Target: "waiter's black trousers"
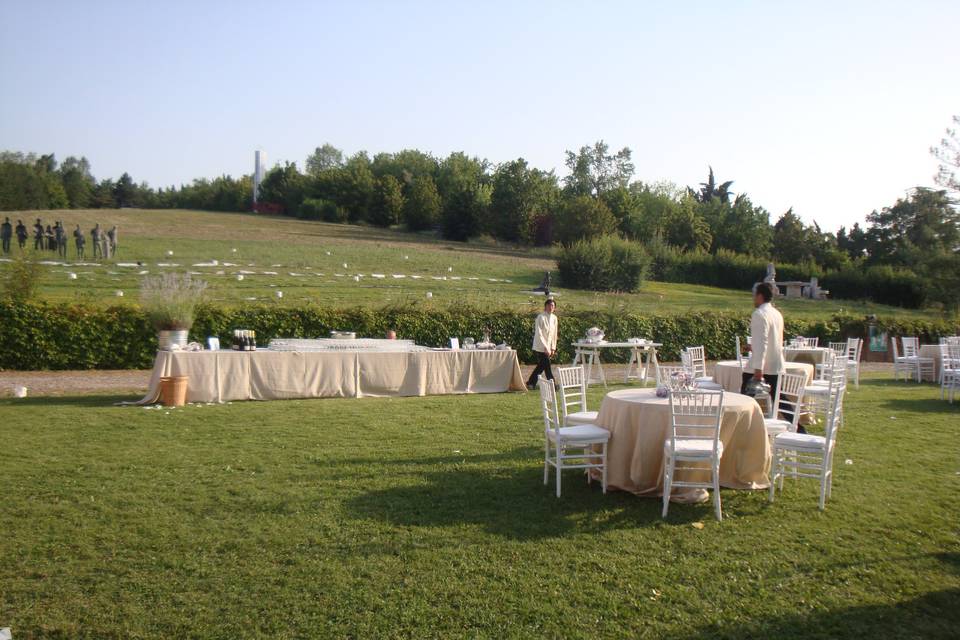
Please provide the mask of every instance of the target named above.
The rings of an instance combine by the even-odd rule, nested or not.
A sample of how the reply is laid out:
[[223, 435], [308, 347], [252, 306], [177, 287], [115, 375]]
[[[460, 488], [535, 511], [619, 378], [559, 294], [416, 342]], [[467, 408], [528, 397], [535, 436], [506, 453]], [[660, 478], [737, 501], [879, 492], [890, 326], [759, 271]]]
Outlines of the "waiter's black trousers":
[[538, 358], [538, 362], [527, 383], [528, 386], [533, 386], [537, 384], [539, 376], [543, 373], [547, 379], [552, 381], [554, 378], [551, 368], [550, 358], [544, 352], [534, 351]]

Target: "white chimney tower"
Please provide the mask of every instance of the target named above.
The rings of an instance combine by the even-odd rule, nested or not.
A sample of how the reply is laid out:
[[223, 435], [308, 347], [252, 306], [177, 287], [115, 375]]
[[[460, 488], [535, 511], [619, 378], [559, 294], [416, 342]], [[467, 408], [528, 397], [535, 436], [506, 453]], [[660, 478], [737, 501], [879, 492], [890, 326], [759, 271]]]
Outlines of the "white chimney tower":
[[265, 154], [260, 150], [255, 150], [255, 164], [253, 176], [253, 203], [256, 204], [259, 198], [259, 190], [264, 176]]

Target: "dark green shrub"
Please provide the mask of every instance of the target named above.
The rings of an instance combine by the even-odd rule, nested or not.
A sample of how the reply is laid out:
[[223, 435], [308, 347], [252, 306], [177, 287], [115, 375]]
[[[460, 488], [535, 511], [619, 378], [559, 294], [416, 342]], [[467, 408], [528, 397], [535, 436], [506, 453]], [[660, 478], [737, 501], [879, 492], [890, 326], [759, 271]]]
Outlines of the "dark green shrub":
[[649, 258], [641, 245], [613, 236], [602, 236], [586, 240], [582, 240], [561, 248], [557, 261], [558, 268], [563, 285], [572, 288], [605, 291], [616, 291], [633, 292], [639, 288], [650, 262]]
[[39, 261], [41, 257], [33, 252], [28, 253], [22, 251], [15, 255], [14, 259], [0, 268], [0, 292], [4, 299], [19, 303], [23, 303], [32, 299], [35, 295], [45, 270]]
[[320, 220], [329, 222], [342, 223], [348, 221], [348, 215], [346, 211], [335, 203], [329, 200], [318, 198], [308, 198], [303, 201], [299, 208], [299, 218], [307, 220]]

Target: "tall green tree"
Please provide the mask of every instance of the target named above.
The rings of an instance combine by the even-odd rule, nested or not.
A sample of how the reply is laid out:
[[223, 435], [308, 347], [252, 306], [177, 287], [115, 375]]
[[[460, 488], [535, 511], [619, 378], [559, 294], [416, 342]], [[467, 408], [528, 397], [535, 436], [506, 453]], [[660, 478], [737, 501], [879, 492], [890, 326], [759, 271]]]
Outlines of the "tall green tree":
[[552, 172], [544, 172], [530, 167], [523, 158], [501, 164], [494, 173], [492, 180], [491, 207], [492, 226], [491, 230], [494, 236], [510, 241], [532, 244], [538, 239], [538, 232], [542, 223], [554, 208], [559, 198], [556, 178]]
[[[935, 177], [936, 184], [956, 194], [960, 194], [960, 177], [958, 173], [960, 169], [960, 134], [957, 129], [948, 127], [938, 146], [931, 147], [930, 152], [939, 161], [938, 172]], [[953, 116], [953, 125], [960, 125], [960, 116]]]
[[404, 206], [404, 198], [399, 181], [391, 175], [384, 175], [377, 179], [376, 183], [370, 220], [374, 224], [381, 226], [387, 226], [399, 224], [402, 217]]
[[614, 153], [610, 153], [608, 144], [601, 140], [590, 146], [582, 146], [578, 152], [567, 150], [565, 164], [569, 172], [568, 176], [564, 178], [565, 191], [572, 196], [588, 195], [599, 198], [608, 190], [620, 187], [627, 187], [635, 169], [631, 159], [632, 153], [628, 146]]
[[317, 147], [311, 155], [307, 159], [305, 165], [307, 174], [311, 176], [315, 177], [325, 171], [342, 167], [344, 163], [344, 156], [341, 150], [326, 142], [322, 147]]
[[710, 251], [714, 253], [722, 249], [754, 256], [769, 256], [772, 238], [772, 230], [769, 219], [769, 213], [762, 207], [754, 205], [746, 194], [739, 194], [731, 204], [718, 196], [705, 201], [697, 197], [699, 214], [707, 223], [713, 238]]
[[700, 203], [707, 203], [716, 200], [728, 204], [733, 193], [730, 188], [735, 181], [732, 180], [721, 183], [717, 183], [712, 166], [709, 166], [708, 180], [704, 183], [700, 183], [700, 190], [694, 190], [688, 187], [688, 193]]
[[423, 175], [413, 179], [404, 203], [403, 217], [409, 229], [415, 231], [429, 230], [435, 227], [439, 222], [442, 204], [440, 196], [432, 177], [428, 175]]
[[712, 237], [710, 227], [700, 214], [700, 208], [696, 200], [691, 196], [687, 196], [677, 203], [671, 210], [663, 228], [663, 239], [666, 243], [687, 251], [705, 251], [711, 249]]
[[489, 183], [488, 162], [461, 152], [453, 152], [439, 166], [437, 181], [437, 187], [442, 200], [441, 231], [444, 237], [455, 240], [464, 241], [485, 231], [490, 202], [491, 190]]
[[86, 157], [77, 158], [71, 155], [65, 159], [59, 170], [61, 181], [65, 191], [70, 208], [76, 209], [85, 208], [91, 206], [95, 181], [91, 173], [90, 164]]
[[136, 195], [136, 187], [131, 176], [125, 171], [114, 185], [114, 200], [117, 207], [133, 206]]
[[368, 219], [373, 201], [376, 182], [371, 166], [370, 159], [366, 152], [361, 151], [349, 158], [342, 169], [338, 174], [342, 177], [335, 200], [339, 206], [343, 207], [347, 212], [351, 222], [363, 221]]
[[588, 240], [596, 237], [615, 234], [618, 229], [617, 220], [603, 201], [588, 195], [579, 195], [567, 199], [557, 216], [555, 234], [558, 241], [564, 245], [569, 245], [579, 240]]
[[869, 260], [872, 264], [884, 264], [908, 266], [923, 262], [928, 257], [935, 254], [952, 254], [960, 250], [960, 215], [946, 191], [917, 188], [906, 199], [898, 199], [894, 205], [867, 215], [867, 221], [870, 226], [867, 232]]
[[304, 176], [298, 170], [295, 163], [286, 162], [283, 166], [276, 166], [267, 173], [261, 184], [259, 195], [260, 201], [281, 206], [286, 214], [293, 216], [298, 214], [300, 205], [305, 197], [307, 182]]
[[404, 190], [404, 195], [408, 195], [407, 191], [417, 177], [427, 175], [433, 178], [437, 176], [439, 165], [437, 161], [433, 156], [415, 149], [407, 149], [394, 153], [379, 153], [374, 156], [371, 164], [371, 168], [375, 176], [380, 177], [387, 175], [391, 175], [399, 181]]
[[836, 242], [839, 249], [847, 254], [852, 260], [860, 259], [865, 257], [868, 249], [868, 240], [866, 231], [861, 227], [859, 223], [855, 223], [848, 232], [845, 228], [841, 226], [836, 235]]

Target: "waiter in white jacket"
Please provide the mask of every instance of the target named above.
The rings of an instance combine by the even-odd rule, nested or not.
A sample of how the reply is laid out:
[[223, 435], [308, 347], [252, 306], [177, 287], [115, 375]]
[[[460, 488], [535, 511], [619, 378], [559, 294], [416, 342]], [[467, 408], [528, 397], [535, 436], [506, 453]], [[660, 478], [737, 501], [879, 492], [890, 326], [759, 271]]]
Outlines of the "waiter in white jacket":
[[540, 375], [544, 374], [547, 379], [552, 381], [554, 377], [552, 373], [550, 359], [556, 352], [558, 332], [558, 320], [555, 314], [556, 303], [553, 298], [549, 298], [545, 301], [543, 313], [538, 314], [535, 322], [532, 348], [538, 359], [536, 366], [527, 382], [528, 389], [534, 389]]
[[771, 304], [773, 289], [771, 284], [763, 282], [755, 286], [754, 295], [755, 310], [751, 318], [751, 356], [746, 370], [743, 375], [741, 393], [745, 390], [746, 385], [751, 379], [764, 380], [771, 386], [771, 397], [776, 397], [780, 374], [784, 371], [783, 335], [784, 327], [782, 314]]

